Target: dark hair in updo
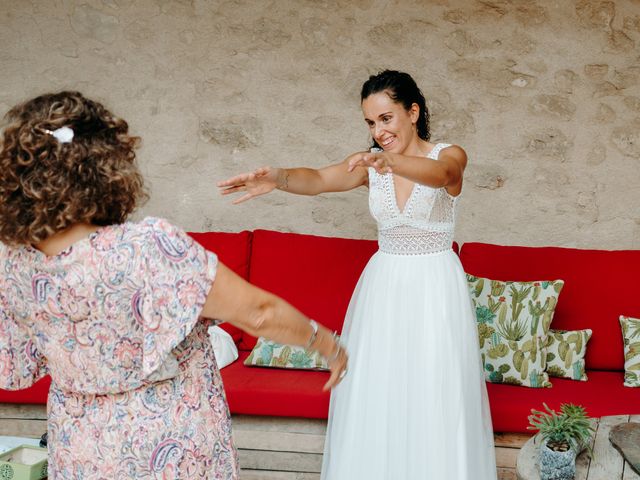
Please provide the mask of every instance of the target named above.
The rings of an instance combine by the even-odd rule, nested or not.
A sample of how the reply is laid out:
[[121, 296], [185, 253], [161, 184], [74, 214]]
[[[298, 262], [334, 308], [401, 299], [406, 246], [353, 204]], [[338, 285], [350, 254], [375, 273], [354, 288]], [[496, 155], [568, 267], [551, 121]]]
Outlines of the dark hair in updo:
[[[0, 241], [12, 245], [34, 244], [76, 223], [89, 223], [100, 225], [122, 223], [141, 201], [147, 198], [142, 176], [137, 167], [135, 151], [140, 138], [129, 135], [127, 122], [111, 113], [101, 104], [86, 98], [79, 92], [66, 91], [58, 93], [41, 95], [11, 109], [6, 115], [6, 120], [0, 142]], [[74, 133], [72, 142], [62, 143], [50, 133], [62, 127], [70, 127]]]
[[[409, 74], [403, 72], [392, 70], [385, 70], [375, 75], [370, 76], [368, 80], [363, 84], [361, 92], [361, 102], [373, 94], [381, 92], [386, 92], [394, 102], [402, 104], [404, 108], [408, 111], [414, 103], [418, 104], [420, 111], [417, 123], [417, 132], [419, 137], [427, 142], [430, 138], [429, 123], [429, 112], [427, 108], [424, 96], [414, 80]], [[380, 148], [376, 141], [373, 139], [373, 147]]]

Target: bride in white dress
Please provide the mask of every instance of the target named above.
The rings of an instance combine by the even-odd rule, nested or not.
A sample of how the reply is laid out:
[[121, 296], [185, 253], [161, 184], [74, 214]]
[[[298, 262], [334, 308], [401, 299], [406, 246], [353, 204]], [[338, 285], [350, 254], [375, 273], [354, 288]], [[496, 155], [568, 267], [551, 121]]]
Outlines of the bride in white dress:
[[429, 143], [428, 113], [422, 93], [408, 73], [385, 71], [370, 77], [361, 89], [362, 110], [373, 140], [372, 151], [353, 154], [342, 162], [318, 170], [306, 168], [281, 169], [266, 167], [219, 182], [223, 194], [243, 192], [236, 204], [276, 189], [306, 195], [349, 190], [365, 185], [369, 187], [369, 207], [379, 229], [379, 250], [370, 260], [362, 274], [351, 299], [341, 337], [350, 355], [349, 373], [332, 393], [322, 472], [322, 480], [496, 480], [496, 470], [492, 427], [480, 356], [474, 314], [463, 269], [452, 247], [457, 201], [462, 190], [463, 174], [467, 161], [463, 148], [442, 143]]

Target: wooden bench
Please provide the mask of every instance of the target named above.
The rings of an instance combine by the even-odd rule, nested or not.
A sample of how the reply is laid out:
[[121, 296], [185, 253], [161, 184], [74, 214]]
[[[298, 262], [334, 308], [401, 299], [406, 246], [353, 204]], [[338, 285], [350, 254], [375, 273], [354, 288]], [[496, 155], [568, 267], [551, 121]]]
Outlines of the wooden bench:
[[[233, 415], [233, 432], [242, 470], [241, 480], [319, 480], [326, 429], [326, 420], [294, 418]], [[38, 438], [46, 431], [46, 409], [45, 405], [11, 404], [0, 404], [0, 435], [20, 436]], [[525, 434], [508, 434], [496, 433], [495, 438], [499, 480], [516, 480], [516, 460], [520, 449], [532, 436]]]

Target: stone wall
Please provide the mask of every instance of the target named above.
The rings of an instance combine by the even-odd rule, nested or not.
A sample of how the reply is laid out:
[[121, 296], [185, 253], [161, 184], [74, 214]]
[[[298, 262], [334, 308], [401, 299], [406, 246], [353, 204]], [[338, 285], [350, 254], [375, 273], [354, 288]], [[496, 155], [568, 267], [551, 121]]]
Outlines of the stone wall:
[[366, 190], [315, 197], [295, 197], [278, 192], [235, 208], [217, 193], [215, 181], [264, 164], [322, 166], [368, 146], [368, 133], [359, 108], [359, 88], [368, 75], [386, 67], [411, 72], [425, 92], [432, 113], [433, 137], [464, 146], [470, 159], [458, 222], [457, 240], [532, 245], [557, 245], [602, 248], [640, 248], [640, 0], [431, 0], [228, 0], [101, 0], [54, 1], [0, 0], [0, 110], [5, 111], [14, 103], [44, 91], [75, 88], [99, 100], [129, 121], [133, 131], [145, 139], [138, 157], [152, 191], [151, 199], [137, 215], [163, 216], [191, 230], [235, 230], [263, 228], [336, 236], [375, 238], [375, 225], [368, 215]]

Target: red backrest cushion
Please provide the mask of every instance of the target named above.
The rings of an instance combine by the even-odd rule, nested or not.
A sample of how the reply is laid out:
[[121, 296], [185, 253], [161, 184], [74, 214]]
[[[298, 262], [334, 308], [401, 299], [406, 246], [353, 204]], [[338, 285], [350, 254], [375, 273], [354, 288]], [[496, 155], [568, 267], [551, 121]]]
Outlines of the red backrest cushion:
[[503, 246], [479, 243], [465, 243], [462, 247], [460, 257], [466, 272], [473, 275], [499, 280], [525, 281], [561, 279], [565, 281], [552, 322], [552, 328], [571, 330], [590, 328], [594, 332], [587, 348], [586, 368], [600, 370], [624, 370], [623, 346], [619, 319], [620, 315], [640, 317], [640, 300], [636, 277], [640, 269], [640, 250], [622, 250], [618, 251], [588, 250], [554, 247], [533, 247]]
[[46, 404], [51, 380], [50, 376], [47, 375], [30, 387], [26, 389], [11, 391], [0, 389], [0, 403], [36, 404]]
[[[285, 233], [263, 230], [255, 230], [253, 239], [250, 272], [250, 281], [255, 285], [282, 297], [304, 313], [331, 329], [340, 332], [346, 311], [354, 288], [368, 260], [377, 249], [377, 241], [323, 237], [291, 233]], [[256, 339], [245, 332], [238, 348], [250, 350], [255, 345]]]
[[[220, 261], [240, 276], [246, 280], [249, 280], [249, 268], [251, 249], [252, 233], [247, 231], [237, 233], [215, 232], [188, 232], [190, 236], [208, 250], [214, 252], [218, 256]], [[224, 323], [219, 326], [231, 335], [237, 345], [240, 341], [243, 334], [242, 330], [228, 323]]]

